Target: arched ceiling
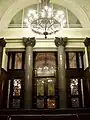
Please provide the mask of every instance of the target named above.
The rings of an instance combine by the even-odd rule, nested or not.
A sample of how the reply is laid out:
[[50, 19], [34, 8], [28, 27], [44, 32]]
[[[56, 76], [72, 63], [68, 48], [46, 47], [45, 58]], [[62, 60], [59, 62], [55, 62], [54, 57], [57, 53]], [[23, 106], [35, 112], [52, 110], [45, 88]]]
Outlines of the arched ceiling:
[[[15, 14], [23, 8], [28, 6], [29, 5], [36, 4], [37, 2], [37, 0], [0, 0], [0, 30], [4, 29], [5, 27], [6, 29], [12, 18], [13, 18]], [[89, 28], [90, 26], [90, 0], [51, 0], [51, 2], [61, 5], [65, 7], [71, 11], [79, 20], [82, 25], [82, 27], [84, 27]]]

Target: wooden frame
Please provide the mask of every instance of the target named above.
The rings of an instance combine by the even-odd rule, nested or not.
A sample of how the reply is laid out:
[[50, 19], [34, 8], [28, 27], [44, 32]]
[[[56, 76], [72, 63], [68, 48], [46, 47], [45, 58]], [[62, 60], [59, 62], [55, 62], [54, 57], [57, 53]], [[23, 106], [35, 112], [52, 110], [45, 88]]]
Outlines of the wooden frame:
[[[33, 108], [37, 108], [36, 105], [37, 107], [36, 102], [37, 104], [37, 98], [43, 98], [44, 100], [44, 108], [42, 109], [47, 109], [47, 99], [50, 98], [54, 98], [56, 102], [56, 108], [60, 107], [59, 106], [58, 103], [59, 105], [58, 101], [59, 97], [58, 94], [59, 96], [58, 91], [59, 93], [58, 88], [58, 83], [57, 74], [56, 77], [55, 76], [51, 77], [53, 76], [46, 76], [36, 77], [34, 74], [33, 76], [33, 100], [35, 104], [33, 104]], [[44, 96], [37, 96], [37, 91], [36, 93], [37, 89], [37, 84], [36, 79], [39, 78], [49, 78], [47, 77], [51, 78], [55, 78], [56, 80], [55, 85], [55, 95], [51, 96], [48, 96], [48, 84], [49, 83], [45, 82], [44, 87]], [[52, 52], [51, 51], [49, 52], [50, 51], [46, 52], [45, 51], [43, 52], [39, 51], [41, 52], [34, 52], [34, 59], [33, 62], [34, 60], [33, 65], [34, 67], [35, 63], [35, 57], [37, 53], [54, 53], [56, 54], [55, 57], [56, 55], [56, 66], [57, 66], [57, 53], [52, 51]]]

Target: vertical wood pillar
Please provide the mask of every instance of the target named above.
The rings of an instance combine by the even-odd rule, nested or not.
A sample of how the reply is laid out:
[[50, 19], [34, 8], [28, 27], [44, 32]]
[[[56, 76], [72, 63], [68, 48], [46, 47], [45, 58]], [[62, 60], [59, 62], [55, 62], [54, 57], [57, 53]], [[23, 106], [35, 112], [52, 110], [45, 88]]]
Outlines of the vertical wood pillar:
[[5, 48], [6, 43], [4, 39], [5, 38], [0, 38], [0, 109], [2, 105], [1, 106], [2, 102], [2, 97], [3, 93], [2, 89], [3, 79], [1, 74], [2, 72], [1, 67], [2, 69], [2, 62], [3, 50], [4, 46]]
[[85, 98], [85, 101], [86, 107], [90, 107], [90, 38], [86, 38], [84, 42], [85, 46], [86, 46], [87, 52], [88, 62], [89, 66], [86, 68], [85, 73], [84, 87], [84, 91], [85, 95], [84, 94]]

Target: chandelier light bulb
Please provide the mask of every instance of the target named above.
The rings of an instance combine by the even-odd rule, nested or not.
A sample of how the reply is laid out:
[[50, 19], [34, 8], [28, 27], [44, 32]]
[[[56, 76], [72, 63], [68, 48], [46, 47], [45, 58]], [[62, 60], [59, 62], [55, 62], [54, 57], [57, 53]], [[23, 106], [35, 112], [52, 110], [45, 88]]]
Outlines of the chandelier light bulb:
[[38, 19], [39, 18], [37, 13], [34, 17], [36, 18], [34, 19]]
[[26, 15], [29, 17], [32, 15], [29, 13]]
[[66, 23], [66, 20], [63, 20], [63, 23]]
[[48, 10], [48, 6], [45, 6], [44, 9], [47, 10]]
[[29, 14], [32, 14], [32, 10], [29, 10]]
[[28, 19], [26, 17], [24, 20], [25, 23], [28, 23]]
[[52, 8], [48, 8], [48, 12], [52, 12]]
[[44, 18], [45, 16], [45, 12], [41, 12], [41, 17]]
[[32, 10], [32, 11], [33, 16], [36, 12], [36, 10]]
[[57, 13], [55, 16], [55, 19], [58, 19], [59, 17], [59, 15]]
[[59, 22], [62, 22], [63, 19], [61, 18], [60, 17]]

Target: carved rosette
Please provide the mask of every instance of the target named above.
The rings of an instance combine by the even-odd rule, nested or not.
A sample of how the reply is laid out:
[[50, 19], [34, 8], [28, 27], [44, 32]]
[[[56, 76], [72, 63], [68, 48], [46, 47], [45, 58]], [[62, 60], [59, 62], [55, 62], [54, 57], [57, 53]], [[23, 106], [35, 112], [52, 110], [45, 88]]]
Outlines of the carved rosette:
[[0, 38], [0, 46], [5, 47], [6, 43], [5, 39], [4, 38]]
[[88, 46], [86, 47], [90, 46], [90, 38], [86, 37], [85, 41], [84, 42], [85, 46]]
[[34, 46], [36, 43], [35, 37], [29, 38], [31, 37], [25, 38], [24, 36], [23, 40], [25, 47], [30, 46], [34, 47]]
[[66, 36], [65, 38], [60, 37], [59, 39], [59, 37], [55, 37], [55, 41], [54, 41], [56, 46], [58, 47], [61, 46], [65, 46], [67, 41], [67, 40]]

